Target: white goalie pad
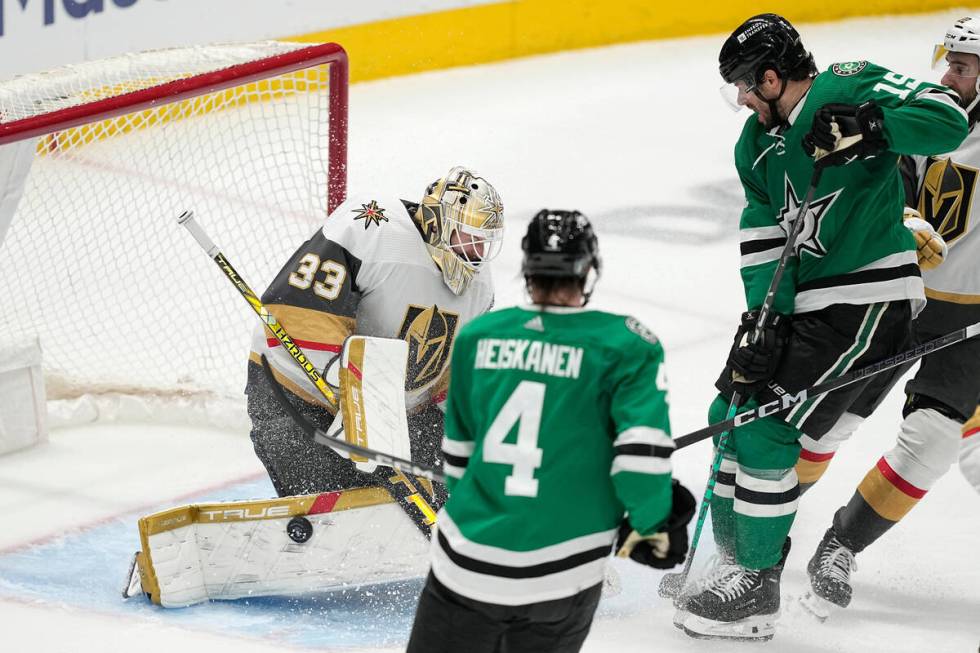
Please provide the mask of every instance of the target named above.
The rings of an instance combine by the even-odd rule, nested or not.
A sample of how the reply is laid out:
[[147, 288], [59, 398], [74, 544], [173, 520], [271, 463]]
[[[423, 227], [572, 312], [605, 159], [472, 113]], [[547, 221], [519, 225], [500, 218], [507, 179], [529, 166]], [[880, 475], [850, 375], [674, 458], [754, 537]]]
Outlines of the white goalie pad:
[[[405, 400], [405, 374], [408, 352], [407, 341], [356, 335], [346, 339], [341, 355], [339, 372], [341, 413], [343, 417], [345, 439], [349, 442], [407, 460], [411, 459]], [[350, 459], [356, 462], [363, 471], [372, 471], [374, 466], [362, 457], [353, 454]]]
[[244, 597], [298, 595], [423, 577], [428, 568], [429, 542], [384, 489], [371, 487], [259, 501], [204, 504], [178, 507], [139, 519], [141, 549], [137, 554], [124, 597], [145, 593], [152, 602], [167, 608], [183, 607], [214, 599], [236, 599]]
[[20, 343], [0, 344], [0, 455], [29, 447], [47, 438], [45, 389], [41, 366], [41, 349], [36, 340], [26, 344]]

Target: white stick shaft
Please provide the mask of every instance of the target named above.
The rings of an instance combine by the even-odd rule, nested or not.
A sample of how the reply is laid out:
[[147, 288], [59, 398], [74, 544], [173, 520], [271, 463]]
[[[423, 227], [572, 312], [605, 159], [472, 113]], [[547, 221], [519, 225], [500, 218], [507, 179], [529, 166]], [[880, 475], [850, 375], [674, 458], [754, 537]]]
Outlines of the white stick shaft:
[[221, 251], [218, 247], [204, 231], [194, 218], [193, 211], [186, 211], [179, 216], [177, 220], [179, 224], [185, 227], [199, 244], [212, 259]]

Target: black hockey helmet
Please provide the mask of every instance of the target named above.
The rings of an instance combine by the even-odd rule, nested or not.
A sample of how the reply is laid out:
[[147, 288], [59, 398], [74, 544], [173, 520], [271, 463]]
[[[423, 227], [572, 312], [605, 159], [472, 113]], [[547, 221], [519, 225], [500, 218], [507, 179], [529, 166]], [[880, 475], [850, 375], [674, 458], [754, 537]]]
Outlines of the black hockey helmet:
[[751, 17], [733, 31], [723, 45], [719, 55], [719, 71], [726, 83], [732, 84], [743, 80], [749, 88], [759, 83], [765, 70], [773, 69], [783, 79], [802, 79], [816, 75], [817, 71], [812, 55], [804, 48], [799, 33], [786, 19], [776, 14], [768, 13]]
[[[525, 278], [536, 276], [577, 279], [586, 281], [592, 270], [593, 284], [600, 271], [601, 265], [597, 238], [587, 217], [578, 211], [541, 209], [532, 219], [522, 240], [523, 261], [522, 273]], [[587, 284], [586, 297], [591, 293], [591, 284]]]

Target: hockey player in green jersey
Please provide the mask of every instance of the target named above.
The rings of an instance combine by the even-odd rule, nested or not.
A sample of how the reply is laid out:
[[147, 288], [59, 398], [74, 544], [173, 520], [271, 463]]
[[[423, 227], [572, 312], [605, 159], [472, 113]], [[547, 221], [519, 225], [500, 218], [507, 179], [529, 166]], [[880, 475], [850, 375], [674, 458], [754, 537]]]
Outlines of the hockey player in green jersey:
[[411, 653], [577, 652], [587, 636], [599, 598], [606, 560], [619, 533], [619, 554], [656, 567], [669, 568], [682, 561], [687, 549], [686, 526], [695, 510], [693, 496], [671, 478], [671, 441], [661, 343], [635, 318], [584, 309], [600, 266], [597, 241], [588, 220], [578, 212], [543, 210], [534, 217], [522, 242], [524, 274], [532, 305], [495, 311], [476, 319], [460, 331], [453, 353], [443, 446], [450, 498], [440, 514], [432, 548], [432, 570], [423, 589], [408, 649]]
[[[724, 420], [733, 394], [763, 404], [901, 351], [908, 334], [909, 322], [925, 301], [913, 237], [903, 224], [903, 191], [897, 164], [899, 154], [936, 154], [955, 149], [967, 134], [967, 118], [952, 91], [895, 73], [865, 61], [835, 64], [820, 74], [795, 29], [781, 16], [765, 14], [749, 18], [725, 41], [719, 57], [720, 71], [735, 106], [749, 106], [757, 115], [749, 118], [735, 147], [735, 163], [747, 200], [740, 219], [741, 273], [748, 306], [717, 387], [721, 392], [708, 413], [712, 422]], [[799, 494], [796, 470], [801, 440], [820, 441], [861, 392], [865, 384], [857, 383], [798, 405], [786, 413], [760, 420], [736, 429], [727, 440], [711, 503], [713, 528], [720, 553], [732, 564], [722, 565], [681, 602], [684, 631], [695, 637], [727, 639], [771, 639], [779, 607], [779, 583]], [[748, 341], [795, 219], [804, 220], [773, 301], [771, 319], [762, 326], [763, 338]], [[800, 215], [817, 165], [823, 170], [806, 211]]]

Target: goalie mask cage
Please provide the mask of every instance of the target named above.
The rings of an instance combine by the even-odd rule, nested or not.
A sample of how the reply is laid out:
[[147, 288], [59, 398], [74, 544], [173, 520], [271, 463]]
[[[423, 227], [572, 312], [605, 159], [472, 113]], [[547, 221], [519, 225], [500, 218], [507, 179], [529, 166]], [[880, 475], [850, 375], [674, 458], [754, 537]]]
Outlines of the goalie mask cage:
[[0, 286], [5, 308], [0, 315], [0, 341], [40, 339], [49, 399], [97, 392], [177, 394], [206, 392], [228, 397], [241, 396], [254, 314], [175, 219], [190, 208], [257, 293], [345, 196], [347, 129], [347, 57], [340, 45], [264, 42], [160, 50], [69, 66], [0, 83], [0, 157], [9, 161], [15, 151], [30, 153], [30, 170], [23, 185], [8, 183], [0, 207]]

